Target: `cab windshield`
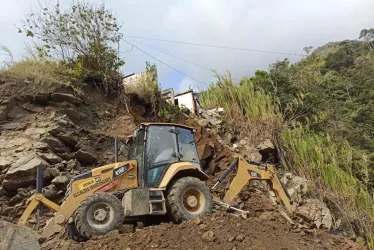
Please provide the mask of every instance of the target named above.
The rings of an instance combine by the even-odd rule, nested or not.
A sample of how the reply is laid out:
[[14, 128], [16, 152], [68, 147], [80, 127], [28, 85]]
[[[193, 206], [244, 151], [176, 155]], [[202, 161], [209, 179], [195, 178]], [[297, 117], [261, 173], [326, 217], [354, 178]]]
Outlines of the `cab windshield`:
[[196, 149], [192, 131], [188, 129], [169, 125], [150, 125], [147, 130], [146, 141], [146, 165], [147, 173], [146, 177], [148, 185], [157, 184], [160, 180], [166, 170], [172, 163], [184, 161], [190, 162], [200, 168], [199, 160]]

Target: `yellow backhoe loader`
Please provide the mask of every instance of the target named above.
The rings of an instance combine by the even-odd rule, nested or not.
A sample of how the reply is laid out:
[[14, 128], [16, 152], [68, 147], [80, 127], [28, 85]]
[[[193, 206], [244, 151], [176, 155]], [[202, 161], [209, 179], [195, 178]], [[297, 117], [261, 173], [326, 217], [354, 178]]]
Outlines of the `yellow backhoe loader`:
[[[204, 182], [209, 178], [201, 169], [194, 139], [194, 129], [183, 125], [167, 123], [141, 123], [127, 140], [129, 147], [127, 161], [117, 162], [117, 144], [115, 148], [115, 163], [99, 167], [74, 177], [68, 185], [64, 201], [60, 206], [49, 200], [43, 194], [43, 171], [38, 168], [37, 177], [36, 193], [20, 218], [18, 225], [26, 225], [29, 218], [35, 209], [39, 209], [42, 204], [54, 211], [54, 216], [48, 221], [41, 234], [42, 238], [47, 238], [61, 231], [66, 227], [70, 238], [77, 241], [85, 241], [96, 235], [103, 235], [120, 226], [125, 219], [131, 218], [135, 219], [156, 215], [167, 215], [176, 223], [203, 215], [212, 210], [213, 200], [209, 189]], [[237, 158], [217, 181], [216, 187], [235, 167], [239, 167], [237, 173], [233, 179], [223, 201], [215, 200], [221, 205], [230, 205], [243, 187], [251, 180], [266, 180], [282, 204], [292, 213], [292, 208], [284, 190], [272, 166], [265, 166]], [[17, 232], [13, 227], [2, 241], [7, 246], [17, 245], [16, 241], [12, 242], [12, 234]]]

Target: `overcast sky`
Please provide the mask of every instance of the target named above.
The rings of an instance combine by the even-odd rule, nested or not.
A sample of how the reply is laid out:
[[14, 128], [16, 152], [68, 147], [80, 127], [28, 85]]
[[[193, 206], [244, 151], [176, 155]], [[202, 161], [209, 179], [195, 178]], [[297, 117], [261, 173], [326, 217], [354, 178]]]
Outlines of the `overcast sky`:
[[[302, 48], [306, 46], [318, 47], [330, 41], [337, 41], [345, 39], [356, 39], [361, 29], [374, 27], [374, 19], [372, 13], [374, 9], [374, 0], [226, 0], [160, 0], [156, 1], [146, 0], [93, 0], [89, 2], [100, 3], [105, 2], [106, 6], [116, 12], [119, 20], [123, 24], [122, 31], [125, 36], [138, 36], [188, 42], [262, 50], [303, 54]], [[252, 75], [256, 69], [268, 69], [269, 64], [287, 57], [296, 62], [301, 57], [264, 53], [230, 50], [161, 42], [150, 40], [137, 40], [141, 42], [206, 67], [216, 69], [221, 74], [230, 69], [235, 79]], [[126, 75], [143, 71], [145, 67], [145, 61], [155, 62], [158, 67], [159, 80], [163, 88], [174, 87], [175, 91], [183, 91], [190, 87], [197, 88], [203, 88], [214, 80], [212, 73], [129, 40], [146, 52], [203, 83], [198, 83], [158, 62], [154, 59], [134, 48], [124, 42], [120, 46], [121, 54], [126, 62], [123, 71]], [[25, 42], [30, 42], [22, 35], [18, 34], [14, 25], [18, 24], [30, 7], [37, 4], [38, 0], [1, 0], [0, 15], [0, 45], [6, 45], [18, 59], [24, 52]], [[0, 61], [6, 60], [5, 55], [0, 51]]]

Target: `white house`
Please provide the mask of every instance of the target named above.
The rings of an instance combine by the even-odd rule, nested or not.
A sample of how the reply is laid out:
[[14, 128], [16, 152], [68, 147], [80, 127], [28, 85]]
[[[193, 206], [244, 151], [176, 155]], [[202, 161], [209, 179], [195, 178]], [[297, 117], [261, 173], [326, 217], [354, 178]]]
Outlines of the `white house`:
[[183, 106], [191, 111], [191, 112], [196, 113], [197, 109], [195, 100], [195, 96], [193, 90], [191, 89], [186, 91], [178, 93], [174, 95], [174, 104], [180, 106], [184, 105]]

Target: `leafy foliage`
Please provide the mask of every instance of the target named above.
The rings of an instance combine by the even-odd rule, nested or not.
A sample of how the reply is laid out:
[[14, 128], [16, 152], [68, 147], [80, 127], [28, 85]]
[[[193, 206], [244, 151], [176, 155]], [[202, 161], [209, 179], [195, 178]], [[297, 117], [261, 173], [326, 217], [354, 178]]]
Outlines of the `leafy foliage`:
[[118, 90], [118, 69], [125, 63], [119, 58], [115, 47], [120, 40], [122, 35], [119, 31], [120, 27], [114, 14], [103, 5], [97, 6], [82, 1], [72, 4], [68, 9], [62, 9], [58, 1], [54, 3], [50, 2], [44, 5], [40, 4], [36, 9], [30, 11], [26, 16], [22, 26], [18, 28], [19, 33], [23, 33], [28, 37], [35, 38], [39, 43], [36, 48], [40, 56], [59, 60], [77, 70], [86, 81], [89, 75], [89, 81], [94, 81], [97, 83], [104, 82], [104, 86], [97, 84], [106, 92], [114, 92]]
[[182, 114], [187, 112], [187, 110], [185, 107], [181, 106], [181, 107], [177, 105], [171, 104], [163, 100], [161, 100], [159, 105], [158, 110], [157, 116], [164, 122], [175, 122], [179, 121], [182, 117]]
[[155, 64], [151, 64], [148, 62], [146, 62], [146, 67], [145, 71], [141, 74], [139, 79], [127, 81], [126, 78], [124, 80], [125, 84], [124, 88], [125, 94], [135, 96], [145, 103], [152, 105], [153, 111], [156, 111], [156, 108], [160, 99], [160, 85], [157, 81], [157, 68]]
[[[374, 151], [374, 140], [373, 136], [374, 126], [373, 122], [374, 64], [374, 56], [373, 52], [368, 51], [366, 46], [361, 42], [355, 41], [344, 41], [336, 44], [333, 50], [329, 50], [325, 55], [321, 56], [323, 48], [318, 49], [318, 53], [313, 53], [298, 63], [291, 65], [288, 60], [278, 62], [270, 66], [269, 75], [272, 85], [267, 84], [263, 85], [267, 92], [280, 101], [281, 110], [286, 120], [290, 119], [290, 114], [297, 123], [310, 124], [311, 129], [316, 132], [327, 132], [337, 140], [346, 140], [359, 151], [364, 150], [368, 154]], [[374, 193], [374, 173], [373, 168], [374, 162], [370, 162], [369, 181], [369, 189]], [[362, 176], [359, 165], [352, 170], [357, 177]], [[299, 105], [289, 105], [297, 101]], [[330, 44], [326, 49], [332, 48]], [[272, 88], [268, 86], [276, 86]]]

